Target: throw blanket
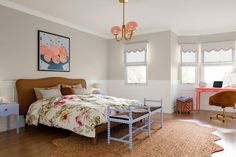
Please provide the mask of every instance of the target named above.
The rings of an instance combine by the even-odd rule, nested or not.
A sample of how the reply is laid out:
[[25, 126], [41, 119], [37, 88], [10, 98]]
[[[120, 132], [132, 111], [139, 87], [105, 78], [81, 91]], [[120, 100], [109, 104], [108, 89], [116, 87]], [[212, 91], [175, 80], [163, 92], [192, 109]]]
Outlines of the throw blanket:
[[142, 105], [139, 101], [112, 97], [110, 96], [96, 95], [90, 94], [92, 95], [71, 95], [60, 97], [55, 97], [48, 99], [36, 101], [35, 103], [31, 104], [26, 117], [26, 123], [30, 125], [38, 125], [38, 123], [59, 128], [70, 130], [80, 135], [91, 137], [95, 137], [95, 126], [108, 122], [106, 117], [107, 113], [107, 106], [109, 105], [117, 109], [126, 109], [130, 105]]

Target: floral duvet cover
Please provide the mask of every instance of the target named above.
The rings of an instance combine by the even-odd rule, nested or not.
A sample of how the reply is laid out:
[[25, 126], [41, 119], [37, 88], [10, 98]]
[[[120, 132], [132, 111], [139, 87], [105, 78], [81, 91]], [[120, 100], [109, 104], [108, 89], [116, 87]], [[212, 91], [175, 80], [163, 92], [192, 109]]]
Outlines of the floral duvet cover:
[[49, 126], [70, 130], [80, 135], [91, 137], [95, 137], [95, 128], [96, 126], [107, 122], [106, 116], [107, 114], [107, 106], [109, 105], [116, 108], [121, 109], [127, 108], [130, 105], [141, 105], [140, 101], [111, 97], [112, 96], [96, 95], [93, 94], [89, 95], [69, 95], [61, 97], [54, 97], [49, 99], [41, 100], [34, 102], [30, 107], [27, 114], [26, 119], [26, 123], [30, 125], [38, 125], [38, 123], [43, 124]]

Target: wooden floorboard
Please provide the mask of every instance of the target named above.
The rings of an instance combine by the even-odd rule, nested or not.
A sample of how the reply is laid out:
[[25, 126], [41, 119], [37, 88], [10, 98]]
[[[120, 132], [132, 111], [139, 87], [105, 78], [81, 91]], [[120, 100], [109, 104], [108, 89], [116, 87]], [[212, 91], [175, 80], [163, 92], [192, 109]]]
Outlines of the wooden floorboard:
[[[57, 148], [52, 144], [52, 140], [59, 138], [70, 136], [70, 132], [65, 130], [52, 128], [48, 127], [41, 126], [39, 127], [35, 127], [21, 128], [18, 136], [15, 130], [4, 132], [0, 132], [0, 157], [50, 157], [52, 152]], [[236, 119], [234, 120], [229, 119], [224, 123], [219, 120], [210, 120], [209, 117], [212, 112], [206, 111], [201, 111], [200, 113], [194, 112], [191, 114], [165, 114], [164, 117], [166, 119], [175, 119], [193, 122], [197, 123], [204, 126], [212, 127], [216, 128], [215, 134], [219, 135], [223, 139], [217, 142], [217, 143], [223, 146], [225, 150], [222, 152], [216, 153], [211, 156], [216, 157], [227, 157], [236, 156]], [[100, 138], [107, 138], [103, 134]]]
[[48, 127], [44, 127], [40, 126], [41, 127], [30, 127], [26, 129], [25, 128], [21, 128], [20, 130], [20, 134], [18, 136], [15, 131], [16, 130], [12, 130], [7, 132], [0, 133], [0, 157], [49, 157], [51, 156], [51, 152], [56, 148], [52, 143], [53, 139], [59, 138], [66, 137], [70, 135], [70, 133], [71, 132], [60, 129], [56, 129]]

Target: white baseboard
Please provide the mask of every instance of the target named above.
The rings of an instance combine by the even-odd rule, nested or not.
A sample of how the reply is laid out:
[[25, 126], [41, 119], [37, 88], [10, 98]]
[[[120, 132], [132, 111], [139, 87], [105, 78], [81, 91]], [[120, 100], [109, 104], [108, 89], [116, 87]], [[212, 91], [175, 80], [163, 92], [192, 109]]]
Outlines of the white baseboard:
[[[0, 132], [6, 131], [9, 130], [16, 129], [16, 117], [14, 116], [9, 116], [10, 119], [9, 120], [10, 124], [9, 122], [9, 129], [7, 123], [7, 118], [5, 117], [0, 117]], [[24, 127], [24, 120], [23, 116], [20, 116], [20, 125], [18, 126], [23, 127]]]

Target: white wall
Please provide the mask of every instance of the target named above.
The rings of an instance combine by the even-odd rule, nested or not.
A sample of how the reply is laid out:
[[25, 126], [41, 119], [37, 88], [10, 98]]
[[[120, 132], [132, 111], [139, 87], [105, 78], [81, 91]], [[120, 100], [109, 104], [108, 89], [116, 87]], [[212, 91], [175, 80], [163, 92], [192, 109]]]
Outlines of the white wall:
[[170, 72], [171, 76], [170, 81], [171, 79], [171, 90], [170, 88], [171, 92], [171, 102], [169, 103], [174, 104], [175, 104], [175, 101], [178, 94], [178, 82], [179, 84], [178, 76], [178, 72], [179, 74], [178, 70], [180, 58], [179, 52], [178, 39], [177, 35], [175, 33], [171, 32], [171, 46], [170, 44], [171, 48], [171, 56], [170, 54], [171, 60], [171, 67]]
[[[0, 7], [0, 17], [1, 21], [0, 26], [0, 73], [0, 80], [15, 80], [21, 78], [37, 78], [55, 76], [60, 76], [74, 78], [80, 78], [100, 80], [105, 80], [107, 77], [107, 41], [99, 37], [70, 28], [30, 15], [14, 10], [1, 6]], [[70, 37], [70, 51], [71, 72], [51, 72], [37, 71], [37, 31], [38, 29], [65, 36]]]
[[[131, 98], [141, 100], [145, 97], [151, 99], [155, 99], [162, 98], [164, 102], [164, 112], [171, 113], [173, 112], [173, 100], [177, 92], [177, 86], [176, 82], [178, 71], [177, 73], [178, 68], [174, 69], [172, 74], [171, 70], [171, 66], [176, 66], [176, 60], [173, 56], [173, 65], [171, 62], [171, 53], [174, 53], [177, 43], [177, 37], [169, 31], [164, 31], [166, 32], [161, 32], [149, 34], [135, 36], [132, 40], [132, 42], [143, 41], [147, 41], [149, 46], [148, 48], [147, 79], [148, 77], [147, 85], [131, 85], [125, 84], [125, 73], [124, 58], [124, 54], [122, 50], [122, 43], [117, 43], [114, 39], [109, 40], [108, 45], [108, 94], [113, 95], [119, 97]], [[173, 81], [174, 83], [171, 82], [171, 75], [173, 75]], [[174, 87], [171, 86], [174, 85]]]
[[[138, 35], [134, 36], [134, 37], [131, 42], [144, 41], [148, 41], [149, 48], [148, 57], [148, 79], [151, 80], [169, 80], [170, 78], [170, 59], [171, 61], [170, 54], [170, 31], [164, 31], [166, 32], [151, 33], [153, 34]], [[110, 39], [108, 42], [108, 78], [110, 80], [122, 80], [125, 78], [124, 67], [124, 54], [122, 50], [122, 47], [123, 43], [119, 43], [114, 40], [115, 39]]]
[[[86, 33], [52, 22], [30, 15], [11, 9], [1, 6], [0, 7], [0, 20], [1, 18], [0, 27], [0, 75], [1, 87], [4, 86], [2, 94], [6, 96], [7, 95], [11, 97], [11, 93], [7, 92], [9, 88], [14, 88], [16, 80], [22, 78], [39, 78], [55, 76], [73, 78], [83, 78], [87, 80], [90, 89], [93, 82], [98, 82], [102, 84], [103, 92], [106, 92], [107, 66], [107, 41], [99, 37]], [[70, 38], [70, 57], [71, 67], [70, 72], [51, 72], [37, 71], [37, 30], [43, 30], [49, 32], [66, 36]], [[0, 131], [6, 130], [6, 118], [0, 118]], [[11, 124], [10, 128], [15, 128], [15, 121], [14, 117], [11, 117]], [[21, 125], [23, 125], [23, 120], [21, 120]]]

